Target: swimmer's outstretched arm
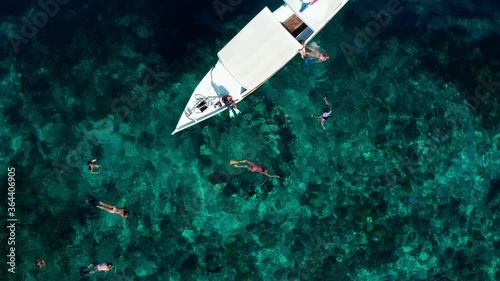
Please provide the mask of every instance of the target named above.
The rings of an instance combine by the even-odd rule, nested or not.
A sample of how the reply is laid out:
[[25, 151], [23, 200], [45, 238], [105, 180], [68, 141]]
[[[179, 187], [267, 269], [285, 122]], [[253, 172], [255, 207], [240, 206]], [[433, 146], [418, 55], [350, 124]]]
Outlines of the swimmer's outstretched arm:
[[301, 56], [302, 59], [305, 59], [306, 55], [306, 51], [304, 47], [302, 48], [298, 51]]
[[315, 48], [308, 45], [309, 46], [306, 46], [307, 49], [312, 52], [317, 52], [319, 51]]
[[243, 162], [249, 164], [250, 165], [254, 165], [256, 164], [248, 160], [242, 160], [238, 162]]
[[250, 166], [244, 165], [234, 165], [234, 167], [241, 168], [245, 168], [251, 170]]

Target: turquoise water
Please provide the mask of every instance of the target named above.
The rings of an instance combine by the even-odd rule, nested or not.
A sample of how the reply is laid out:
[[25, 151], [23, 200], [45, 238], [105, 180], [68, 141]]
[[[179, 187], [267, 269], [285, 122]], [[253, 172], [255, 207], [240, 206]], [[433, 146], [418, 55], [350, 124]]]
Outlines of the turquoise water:
[[[97, 280], [500, 280], [499, 258], [500, 120], [499, 23], [498, 4], [488, 1], [461, 1], [454, 4], [406, 1], [380, 28], [378, 35], [372, 14], [392, 7], [389, 1], [350, 1], [313, 41], [331, 56], [327, 62], [306, 67], [299, 55], [237, 107], [243, 114], [231, 119], [226, 112], [171, 137], [184, 107], [197, 84], [217, 60], [216, 54], [262, 7], [278, 8], [281, 1], [228, 1], [235, 4], [220, 17], [212, 1], [165, 3], [156, 1], [102, 2], [73, 0], [64, 5], [33, 38], [14, 49], [10, 40], [24, 26], [22, 19], [42, 10], [37, 3], [3, 4], [0, 36], [3, 40], [0, 78], [2, 118], [0, 156], [4, 165], [3, 181], [7, 187], [7, 167], [16, 167], [16, 246], [15, 275], [7, 271], [8, 237], [2, 236], [4, 263], [0, 278], [11, 280], [80, 280], [79, 267], [94, 263], [112, 262], [115, 269], [83, 277]], [[281, 179], [273, 179], [228, 165], [231, 159], [247, 159], [267, 166], [271, 174], [279, 174]], [[89, 195], [132, 212], [126, 220], [98, 209], [86, 202]], [[323, 97], [327, 97], [334, 112], [325, 132], [311, 115], [319, 115], [324, 107]], [[90, 174], [85, 163], [95, 157], [103, 169], [98, 175]], [[47, 261], [46, 269], [38, 269], [33, 265], [37, 256]], [[2, 193], [3, 214], [7, 215], [7, 191]], [[368, 26], [373, 36], [357, 34]]]

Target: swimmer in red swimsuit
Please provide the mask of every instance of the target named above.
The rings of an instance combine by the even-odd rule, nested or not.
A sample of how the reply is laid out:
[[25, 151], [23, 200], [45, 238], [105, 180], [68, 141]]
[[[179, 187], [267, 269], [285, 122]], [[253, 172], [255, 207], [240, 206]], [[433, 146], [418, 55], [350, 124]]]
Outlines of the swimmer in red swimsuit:
[[[280, 176], [276, 175], [270, 175], [268, 172], [267, 168], [259, 164], [256, 164], [248, 160], [243, 160], [239, 161], [235, 160], [231, 160], [229, 163], [235, 167], [240, 168], [245, 168], [253, 172], [257, 172], [272, 178], [280, 178]], [[242, 163], [245, 163], [242, 165], [238, 165]]]

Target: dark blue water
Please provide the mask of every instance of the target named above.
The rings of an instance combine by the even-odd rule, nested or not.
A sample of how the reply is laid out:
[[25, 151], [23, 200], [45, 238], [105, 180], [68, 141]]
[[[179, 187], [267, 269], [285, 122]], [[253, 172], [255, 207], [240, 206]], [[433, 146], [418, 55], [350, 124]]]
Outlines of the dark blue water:
[[[305, 66], [299, 55], [237, 107], [243, 112], [232, 120], [224, 113], [171, 137], [184, 107], [198, 82], [217, 61], [217, 52], [266, 5], [274, 11], [282, 1], [92, 1], [64, 0], [50, 1], [0, 2], [0, 59], [1, 98], [0, 155], [3, 165], [1, 203], [3, 220], [1, 280], [80, 280], [79, 268], [94, 263], [113, 263], [114, 269], [85, 276], [88, 280], [500, 280], [499, 258], [500, 100], [499, 3], [492, 1], [350, 1], [313, 41], [331, 56], [327, 62]], [[228, 165], [233, 159], [263, 163], [279, 180]], [[89, 196], [131, 211], [127, 219], [105, 212], [88, 203]], [[313, 115], [319, 115], [324, 107], [323, 97], [327, 97], [334, 112], [324, 131]], [[9, 167], [15, 167], [15, 194], [9, 194]], [[90, 174], [86, 162], [97, 158], [98, 174]], [[7, 218], [16, 218], [14, 235], [8, 228]], [[36, 256], [47, 263], [42, 270], [35, 266]], [[8, 262], [14, 245], [14, 264]], [[14, 216], [8, 204], [15, 201]]]

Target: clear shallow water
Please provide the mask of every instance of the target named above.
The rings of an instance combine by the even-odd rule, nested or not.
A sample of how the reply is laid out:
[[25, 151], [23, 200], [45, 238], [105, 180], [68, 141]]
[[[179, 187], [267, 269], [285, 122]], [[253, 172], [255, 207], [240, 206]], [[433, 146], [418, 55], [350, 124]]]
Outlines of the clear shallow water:
[[[391, 24], [365, 42], [355, 41], [356, 27], [363, 28], [373, 19], [369, 12], [388, 8], [388, 2], [350, 1], [315, 40], [332, 58], [326, 63], [306, 67], [298, 56], [238, 107], [243, 114], [231, 120], [225, 113], [178, 134], [170, 136], [193, 89], [216, 60], [216, 53], [265, 5], [276, 9], [279, 1], [243, 2], [225, 15], [222, 22], [210, 1], [167, 4], [154, 1], [93, 3], [72, 0], [15, 53], [8, 39], [24, 25], [20, 17], [42, 10], [35, 2], [3, 8], [2, 104], [1, 157], [6, 166], [16, 167], [16, 242], [16, 274], [0, 272], [11, 280], [79, 280], [78, 267], [94, 262], [112, 262], [117, 269], [86, 278], [105, 280], [498, 280], [498, 219], [499, 122], [498, 5], [487, 2], [440, 4], [404, 2], [402, 12], [391, 16]], [[282, 179], [271, 179], [229, 166], [229, 159], [248, 159], [265, 165]], [[86, 201], [89, 195], [132, 211], [127, 221], [92, 207]], [[324, 95], [330, 100], [335, 116], [328, 121], [326, 136], [310, 115], [322, 113]], [[89, 175], [85, 162], [96, 157], [104, 170], [98, 175]], [[47, 269], [37, 270], [32, 266], [37, 255], [47, 261]]]

